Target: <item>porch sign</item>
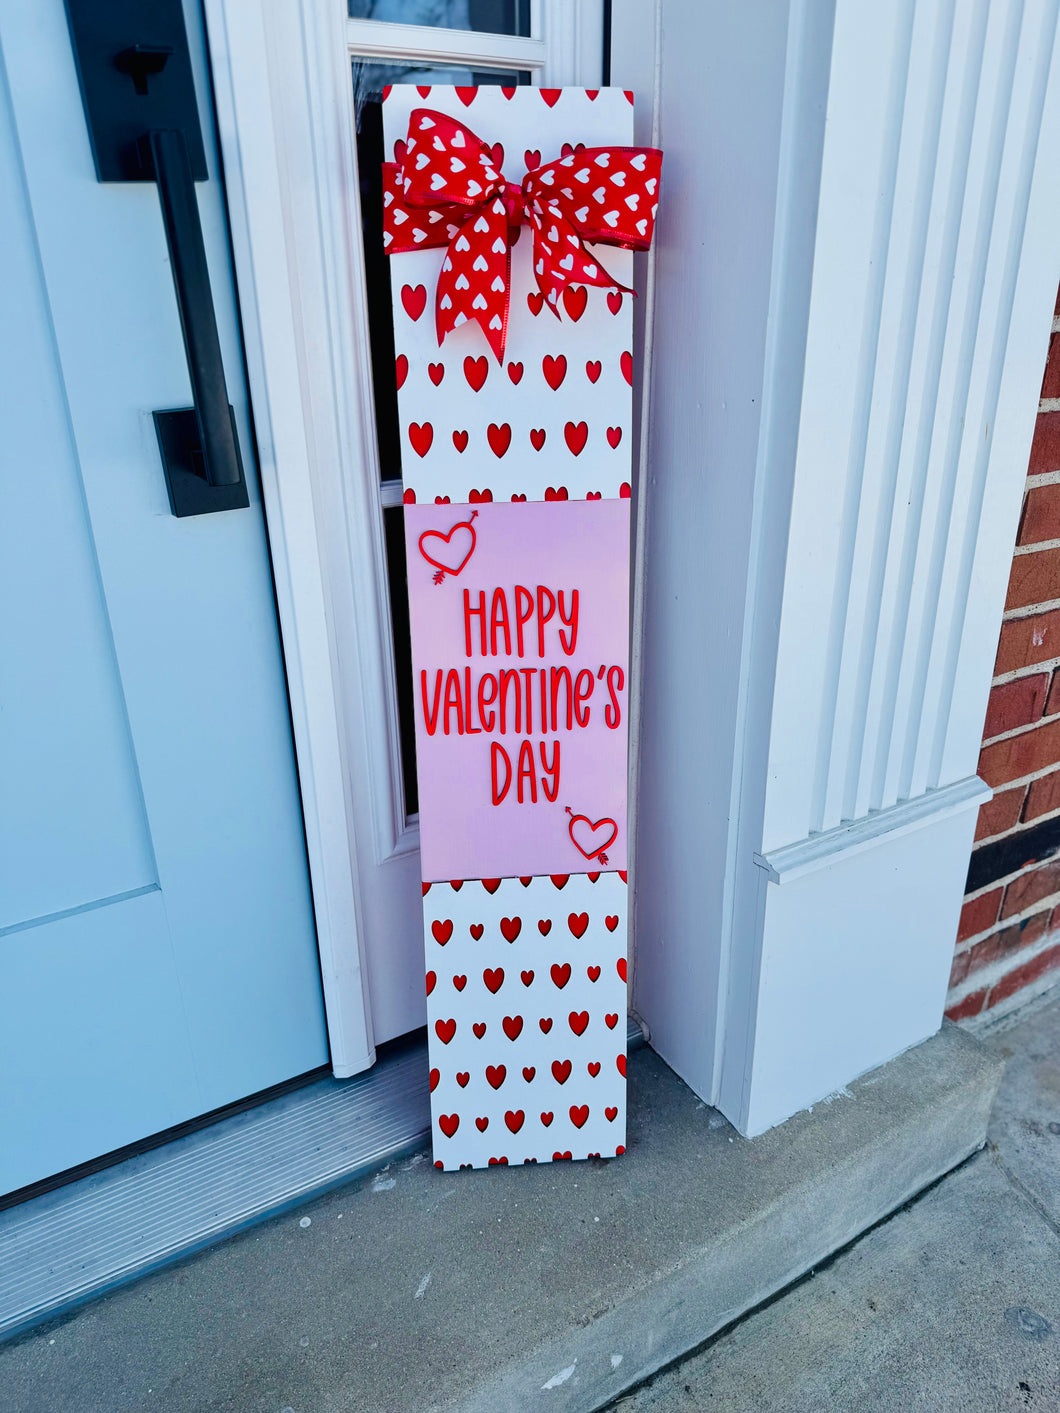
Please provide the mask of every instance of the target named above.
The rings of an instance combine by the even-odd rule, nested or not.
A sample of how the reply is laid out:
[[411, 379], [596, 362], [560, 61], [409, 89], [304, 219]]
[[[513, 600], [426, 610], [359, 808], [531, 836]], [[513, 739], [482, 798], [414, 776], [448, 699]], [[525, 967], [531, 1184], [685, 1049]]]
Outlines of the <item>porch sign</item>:
[[661, 154], [632, 147], [632, 95], [619, 90], [394, 86], [385, 95], [384, 237], [392, 265], [416, 723], [433, 1133], [436, 1166], [446, 1169], [622, 1154], [625, 1140], [626, 824], [630, 450], [632, 401], [632, 251], [651, 244]]

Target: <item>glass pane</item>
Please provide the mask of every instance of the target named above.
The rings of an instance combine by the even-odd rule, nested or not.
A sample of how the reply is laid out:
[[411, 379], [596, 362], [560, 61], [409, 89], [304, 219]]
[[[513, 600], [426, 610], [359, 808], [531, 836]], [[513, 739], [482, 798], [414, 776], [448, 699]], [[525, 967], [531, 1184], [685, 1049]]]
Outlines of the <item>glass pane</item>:
[[368, 19], [413, 25], [526, 37], [530, 36], [530, 0], [349, 0], [349, 14], [352, 19]]
[[368, 314], [376, 420], [381, 475], [382, 481], [400, 480], [401, 470], [389, 261], [382, 242], [382, 175], [383, 147], [381, 98], [385, 84], [412, 82], [464, 85], [495, 84], [510, 86], [529, 83], [530, 73], [494, 70], [477, 71], [393, 62], [362, 61], [355, 58], [352, 65]]

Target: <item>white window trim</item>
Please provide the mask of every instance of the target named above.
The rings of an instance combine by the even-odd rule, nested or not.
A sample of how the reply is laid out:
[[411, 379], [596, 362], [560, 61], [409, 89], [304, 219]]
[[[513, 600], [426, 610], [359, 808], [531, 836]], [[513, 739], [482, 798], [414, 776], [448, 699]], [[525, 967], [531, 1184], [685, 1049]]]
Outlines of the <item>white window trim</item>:
[[418, 826], [405, 818], [382, 511], [396, 493], [380, 488], [368, 344], [349, 62], [351, 53], [438, 63], [528, 69], [535, 84], [563, 84], [602, 69], [602, 0], [533, 0], [531, 40], [349, 20], [342, 0], [294, 0], [283, 6], [248, 7], [235, 0], [204, 0], [262, 484], [297, 751], [333, 1070], [341, 1078], [371, 1066], [375, 1057], [366, 963], [366, 910], [362, 886], [365, 859], [379, 865], [418, 849]]

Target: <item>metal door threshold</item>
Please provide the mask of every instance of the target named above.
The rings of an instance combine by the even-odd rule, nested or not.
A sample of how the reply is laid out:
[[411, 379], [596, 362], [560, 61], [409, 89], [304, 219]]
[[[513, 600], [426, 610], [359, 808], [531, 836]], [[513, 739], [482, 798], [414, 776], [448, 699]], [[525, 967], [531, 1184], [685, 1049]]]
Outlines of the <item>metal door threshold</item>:
[[[6, 1338], [89, 1299], [215, 1243], [427, 1144], [430, 1124], [426, 1045], [419, 1043], [349, 1080], [324, 1079], [0, 1213], [0, 1338]], [[628, 1048], [644, 1043], [640, 1026], [630, 1018]]]

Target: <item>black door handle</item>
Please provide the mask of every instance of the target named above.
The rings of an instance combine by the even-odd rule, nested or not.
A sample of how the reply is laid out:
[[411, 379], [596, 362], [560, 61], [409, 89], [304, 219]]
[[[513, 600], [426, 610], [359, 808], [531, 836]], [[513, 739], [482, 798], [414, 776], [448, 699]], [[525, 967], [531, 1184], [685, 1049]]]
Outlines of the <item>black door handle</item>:
[[194, 185], [183, 132], [175, 129], [152, 131], [145, 140], [159, 194], [185, 346], [205, 480], [212, 487], [237, 486], [244, 480], [229, 402]]
[[208, 175], [180, 0], [65, 0], [97, 173], [101, 181], [155, 181], [158, 189], [194, 403], [194, 407], [153, 412], [173, 514], [182, 517], [249, 505], [233, 411], [229, 403], [195, 186]]

